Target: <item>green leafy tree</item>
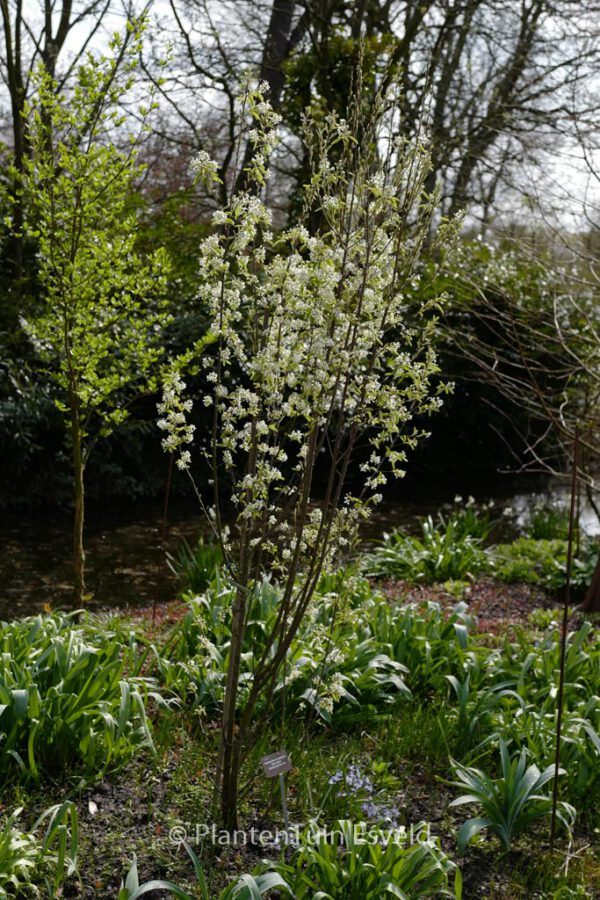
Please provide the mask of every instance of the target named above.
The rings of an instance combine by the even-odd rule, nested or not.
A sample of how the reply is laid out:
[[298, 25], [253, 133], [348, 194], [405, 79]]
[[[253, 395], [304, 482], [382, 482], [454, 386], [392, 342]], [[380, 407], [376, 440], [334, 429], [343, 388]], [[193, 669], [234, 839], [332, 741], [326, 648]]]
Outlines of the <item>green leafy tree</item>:
[[[134, 62], [140, 39], [140, 30], [123, 53], [124, 40], [115, 35], [106, 56], [89, 56], [78, 72], [73, 91], [66, 97], [45, 70], [38, 70], [35, 108], [28, 110], [30, 156], [25, 162], [21, 183], [27, 216], [26, 228], [38, 245], [38, 275], [44, 301], [40, 313], [26, 321], [26, 330], [59, 390], [58, 407], [64, 415], [72, 457], [74, 485], [74, 573], [75, 603], [81, 603], [85, 596], [83, 531], [84, 527], [84, 477], [87, 462], [98, 439], [109, 434], [126, 419], [132, 399], [153, 388], [155, 371], [162, 353], [161, 336], [169, 317], [165, 298], [168, 261], [163, 249], [142, 256], [135, 247], [138, 221], [131, 204], [132, 184], [140, 172], [136, 136], [124, 133], [125, 120], [120, 105], [124, 94], [134, 87]], [[143, 120], [149, 108], [140, 107]]]

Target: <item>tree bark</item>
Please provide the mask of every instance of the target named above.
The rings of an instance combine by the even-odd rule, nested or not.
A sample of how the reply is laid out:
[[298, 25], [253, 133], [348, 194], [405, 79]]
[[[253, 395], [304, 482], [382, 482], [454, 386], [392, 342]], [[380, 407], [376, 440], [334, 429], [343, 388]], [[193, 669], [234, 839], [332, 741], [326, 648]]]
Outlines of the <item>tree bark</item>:
[[23, 274], [23, 203], [20, 191], [19, 177], [22, 174], [26, 152], [26, 138], [24, 112], [26, 94], [23, 77], [21, 52], [22, 10], [22, 0], [18, 0], [15, 9], [14, 30], [11, 21], [8, 0], [0, 0], [5, 46], [5, 76], [10, 99], [13, 136], [13, 153], [14, 165], [17, 175], [12, 184], [14, 199], [12, 206], [13, 224], [12, 233], [9, 239], [9, 250], [8, 257], [10, 277], [15, 293], [15, 301], [8, 317], [8, 327], [12, 329], [17, 325], [20, 308], [20, 296]]
[[83, 541], [85, 495], [84, 490], [84, 466], [81, 443], [81, 426], [79, 412], [79, 402], [76, 394], [71, 391], [70, 402], [72, 450], [72, 457], [74, 480], [74, 518], [73, 541], [74, 602], [75, 608], [81, 606], [84, 601], [85, 589], [85, 555]]
[[585, 596], [581, 609], [587, 612], [600, 612], [600, 555], [599, 555], [594, 572], [591, 583]]
[[221, 814], [224, 827], [232, 832], [237, 826], [237, 809], [240, 756], [239, 749], [239, 727], [236, 722], [237, 698], [246, 611], [245, 587], [239, 586], [237, 590], [232, 619], [232, 628], [224, 703], [221, 735], [218, 759], [216, 785], [221, 797]]
[[[270, 19], [267, 31], [261, 63], [259, 80], [267, 82], [269, 89], [268, 99], [273, 109], [278, 110], [281, 104], [285, 80], [283, 64], [300, 41], [308, 26], [308, 17], [306, 10], [296, 25], [292, 29], [296, 0], [273, 0]], [[248, 141], [245, 150], [243, 164], [237, 176], [234, 193], [249, 189], [248, 177], [245, 170], [253, 157], [253, 145]]]

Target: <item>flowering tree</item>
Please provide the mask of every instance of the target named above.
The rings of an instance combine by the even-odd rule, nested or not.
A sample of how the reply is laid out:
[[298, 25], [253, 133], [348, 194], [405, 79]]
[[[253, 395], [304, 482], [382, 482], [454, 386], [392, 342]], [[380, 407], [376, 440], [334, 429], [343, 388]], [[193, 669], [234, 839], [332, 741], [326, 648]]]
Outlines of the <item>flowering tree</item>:
[[25, 202], [28, 233], [38, 242], [38, 277], [43, 296], [42, 309], [23, 324], [61, 393], [57, 403], [64, 416], [71, 449], [74, 481], [74, 600], [78, 606], [84, 598], [84, 477], [86, 465], [96, 441], [127, 419], [129, 402], [150, 386], [154, 366], [162, 353], [160, 337], [169, 316], [165, 306], [167, 259], [162, 250], [143, 259], [136, 249], [137, 221], [129, 206], [132, 182], [139, 173], [134, 139], [125, 139], [125, 151], [113, 143], [114, 130], [125, 122], [117, 103], [132, 85], [132, 69], [139, 46], [137, 39], [128, 45], [116, 36], [111, 43], [111, 55], [95, 58], [89, 55], [86, 63], [79, 67], [73, 92], [66, 98], [46, 70], [38, 70], [36, 106], [28, 110], [30, 156], [24, 160], [20, 182]]
[[[387, 470], [402, 476], [406, 447], [414, 447], [424, 432], [412, 424], [413, 416], [438, 410], [444, 388], [431, 386], [438, 369], [433, 345], [439, 296], [422, 303], [418, 269], [424, 246], [436, 252], [429, 239], [433, 199], [423, 191], [429, 163], [423, 146], [388, 139], [385, 159], [377, 161], [386, 135], [382, 132], [365, 148], [352, 139], [357, 127], [331, 116], [306, 130], [315, 173], [306, 188], [306, 208], [320, 227], [312, 235], [302, 223], [279, 234], [272, 232], [270, 212], [256, 193], [240, 192], [212, 217], [216, 229], [200, 246], [200, 296], [211, 312], [215, 351], [202, 359], [209, 388], [201, 402], [213, 409], [212, 434], [206, 452], [214, 481], [215, 526], [235, 589], [217, 780], [225, 826], [236, 826], [238, 780], [243, 754], [262, 725], [253, 716], [260, 700], [266, 710], [292, 640], [312, 600], [321, 573], [346, 548], [357, 525], [379, 499]], [[251, 592], [267, 571], [279, 579], [281, 594], [276, 620], [249, 682], [239, 685], [242, 647]], [[269, 179], [268, 156], [278, 142], [277, 119], [260, 88], [247, 91], [243, 101], [255, 124], [249, 136], [255, 151], [247, 173], [249, 182], [261, 186]], [[188, 468], [194, 433], [187, 417], [192, 405], [176, 372], [168, 381], [160, 409], [166, 449], [179, 452], [178, 466]], [[361, 464], [365, 489], [356, 497], [346, 490], [347, 475], [361, 436], [371, 447]], [[230, 539], [222, 521], [220, 485], [225, 476], [232, 482], [236, 524]], [[198, 176], [211, 184], [217, 180], [217, 166], [203, 153], [194, 162]], [[327, 475], [323, 495], [315, 499], [314, 475], [320, 458]], [[443, 223], [436, 233], [443, 243], [449, 229]]]

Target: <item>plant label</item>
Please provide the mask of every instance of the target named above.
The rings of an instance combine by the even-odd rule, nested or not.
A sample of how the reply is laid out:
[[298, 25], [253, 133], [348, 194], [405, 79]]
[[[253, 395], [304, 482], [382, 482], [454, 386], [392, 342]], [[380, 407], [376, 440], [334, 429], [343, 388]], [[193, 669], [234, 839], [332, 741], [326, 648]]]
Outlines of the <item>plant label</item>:
[[261, 763], [265, 776], [269, 778], [275, 777], [291, 770], [293, 765], [285, 749], [265, 756], [261, 758]]

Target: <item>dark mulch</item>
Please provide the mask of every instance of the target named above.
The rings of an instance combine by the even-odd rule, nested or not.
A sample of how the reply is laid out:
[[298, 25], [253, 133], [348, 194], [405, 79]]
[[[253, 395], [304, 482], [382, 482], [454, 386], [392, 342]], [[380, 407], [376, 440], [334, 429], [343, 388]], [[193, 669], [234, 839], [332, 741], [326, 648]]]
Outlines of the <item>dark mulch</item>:
[[[482, 579], [467, 588], [462, 598], [468, 605], [468, 613], [474, 617], [478, 631], [495, 633], [504, 631], [511, 626], [527, 626], [530, 613], [537, 608], [555, 609], [558, 617], [562, 610], [562, 603], [555, 597], [534, 585], [522, 584], [503, 584], [487, 579]], [[452, 610], [460, 599], [449, 593], [442, 584], [415, 586], [402, 581], [389, 581], [380, 582], [380, 587], [391, 600], [402, 603], [425, 604], [430, 601], [438, 602], [442, 608]]]

